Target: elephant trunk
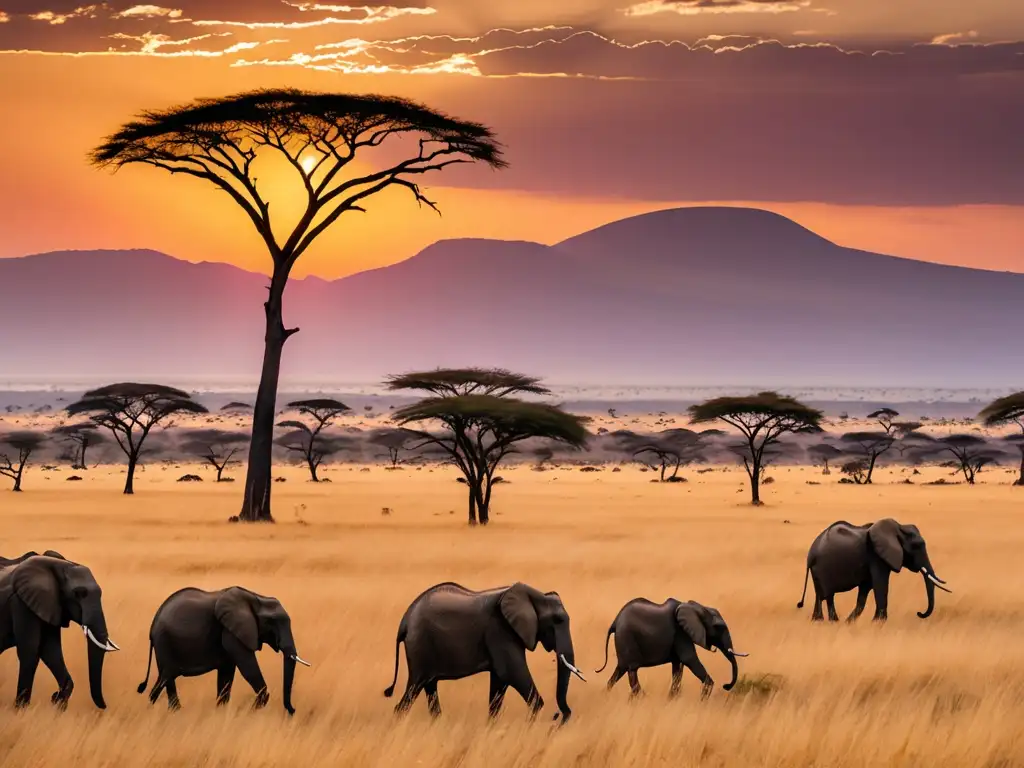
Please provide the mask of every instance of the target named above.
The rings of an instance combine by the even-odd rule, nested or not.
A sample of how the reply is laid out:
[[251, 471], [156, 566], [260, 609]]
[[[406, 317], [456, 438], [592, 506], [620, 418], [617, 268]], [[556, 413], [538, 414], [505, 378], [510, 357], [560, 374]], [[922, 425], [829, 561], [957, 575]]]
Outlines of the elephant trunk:
[[571, 637], [567, 631], [560, 642], [556, 643], [555, 651], [557, 656], [556, 661], [557, 670], [556, 687], [556, 703], [561, 713], [563, 724], [568, 721], [571, 715], [571, 710], [568, 704], [567, 695], [570, 677], [575, 666], [575, 655]]
[[925, 611], [917, 614], [921, 619], [928, 618], [932, 613], [934, 608], [935, 588], [934, 582], [930, 580], [926, 574], [924, 574], [923, 578], [926, 589], [927, 599], [927, 607]]
[[723, 685], [723, 690], [730, 691], [735, 685], [738, 679], [738, 666], [736, 657], [730, 649], [722, 649], [723, 653], [730, 663], [731, 667], [731, 679], [729, 683]]
[[83, 631], [86, 637], [90, 690], [91, 696], [96, 707], [102, 709], [106, 708], [102, 690], [102, 674], [104, 659], [107, 652], [118, 650], [117, 646], [110, 641], [103, 611], [97, 600], [95, 604], [86, 603], [82, 608], [82, 623]]
[[102, 686], [102, 672], [106, 651], [102, 648], [91, 642], [87, 642], [87, 649], [89, 680], [91, 697], [96, 707], [100, 709], [105, 709], [106, 705], [103, 697]]
[[291, 696], [296, 666], [296, 654], [292, 648], [291, 652], [285, 651], [283, 661], [283, 700], [284, 706], [289, 715], [294, 715], [295, 710], [292, 704]]

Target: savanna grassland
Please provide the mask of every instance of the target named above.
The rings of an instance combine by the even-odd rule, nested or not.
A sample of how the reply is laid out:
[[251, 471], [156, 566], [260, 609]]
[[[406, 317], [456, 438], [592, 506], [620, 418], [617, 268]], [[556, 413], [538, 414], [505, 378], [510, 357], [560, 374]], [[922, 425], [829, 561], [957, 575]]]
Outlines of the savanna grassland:
[[[587, 474], [567, 468], [535, 473], [524, 467], [502, 472], [512, 482], [497, 487], [492, 525], [472, 530], [464, 524], [463, 491], [451, 470], [332, 467], [329, 485], [304, 482], [304, 469], [280, 469], [289, 482], [274, 485], [276, 526], [225, 524], [238, 507], [238, 485], [173, 483], [182, 470], [152, 466], [139, 475], [134, 498], [121, 495], [118, 467], [90, 469], [85, 482], [67, 483], [34, 474], [31, 491], [0, 497], [3, 555], [53, 548], [91, 567], [101, 585], [110, 634], [123, 650], [107, 657], [104, 685], [108, 709], [98, 712], [89, 701], [84, 641], [76, 625], [64, 632], [64, 649], [78, 687], [65, 714], [53, 712], [48, 700], [55, 683], [41, 664], [30, 708], [14, 711], [17, 658], [13, 649], [0, 656], [0, 761], [5, 766], [537, 766], [959, 766], [964, 768], [1024, 765], [1024, 494], [1002, 470], [981, 476], [978, 486], [925, 487], [919, 482], [948, 473], [925, 468], [916, 485], [903, 485], [898, 471], [881, 470], [873, 486], [844, 486], [810, 468], [773, 467], [763, 508], [750, 507], [742, 469], [689, 472], [689, 484], [655, 484], [635, 467]], [[396, 625], [409, 602], [424, 588], [445, 579], [482, 589], [521, 580], [560, 593], [571, 616], [577, 663], [590, 682], [569, 685], [573, 719], [562, 729], [553, 728], [554, 658], [540, 649], [528, 657], [546, 707], [531, 725], [522, 700], [510, 691], [498, 722], [486, 724], [487, 676], [439, 684], [443, 718], [431, 723], [422, 695], [407, 719], [398, 722], [382, 692], [392, 678]], [[280, 657], [265, 649], [259, 656], [272, 696], [267, 709], [251, 712], [252, 692], [237, 675], [229, 707], [215, 708], [215, 675], [178, 680], [183, 709], [175, 714], [134, 691], [146, 669], [149, 621], [163, 598], [182, 586], [217, 588], [235, 584], [278, 597], [291, 614], [299, 652], [314, 665], [296, 672], [293, 719], [282, 710]], [[926, 594], [917, 574], [893, 576], [887, 625], [871, 623], [872, 603], [856, 625], [810, 623], [810, 604], [797, 611], [807, 546], [821, 529], [838, 518], [862, 522], [887, 516], [920, 525], [936, 568], [956, 594], [937, 593], [935, 615], [921, 621]], [[700, 652], [717, 685], [709, 700], [699, 701], [699, 684], [687, 671], [680, 698], [668, 702], [669, 667], [640, 671], [646, 696], [631, 704], [627, 682], [605, 691], [611, 666], [599, 676], [607, 627], [625, 600], [635, 597], [693, 599], [721, 609], [741, 652], [741, 683], [731, 694], [720, 690], [730, 673], [722, 655]], [[852, 609], [854, 594], [836, 600], [842, 618]], [[404, 650], [397, 690], [405, 688]]]

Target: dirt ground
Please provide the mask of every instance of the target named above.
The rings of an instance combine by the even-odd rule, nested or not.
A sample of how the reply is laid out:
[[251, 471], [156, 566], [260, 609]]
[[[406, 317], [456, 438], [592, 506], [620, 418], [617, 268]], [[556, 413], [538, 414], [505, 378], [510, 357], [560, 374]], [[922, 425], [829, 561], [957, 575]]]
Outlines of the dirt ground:
[[[174, 483], [188, 468], [150, 466], [138, 476], [133, 498], [120, 494], [123, 475], [111, 466], [89, 470], [84, 482], [64, 482], [64, 473], [32, 471], [24, 494], [0, 493], [1, 555], [53, 548], [90, 567], [101, 585], [110, 634], [123, 650], [106, 658], [106, 711], [96, 711], [88, 695], [85, 642], [76, 626], [64, 632], [64, 650], [78, 687], [65, 714], [51, 710], [52, 676], [40, 665], [30, 708], [15, 712], [16, 652], [0, 655], [0, 761], [5, 767], [54, 765], [109, 766], [700, 766], [957, 766], [962, 768], [1024, 765], [1024, 569], [1023, 493], [1002, 470], [982, 476], [979, 486], [923, 487], [949, 470], [927, 469], [908, 486], [899, 471], [881, 470], [874, 486], [846, 486], [812, 468], [772, 467], [775, 482], [764, 488], [765, 507], [751, 508], [742, 470], [688, 471], [686, 484], [657, 484], [634, 466], [616, 473], [518, 468], [503, 473], [511, 482], [497, 487], [491, 527], [466, 527], [463, 491], [451, 470], [331, 467], [329, 484], [311, 485], [299, 468], [280, 469], [287, 482], [274, 485], [276, 526], [228, 525], [241, 499], [239, 484]], [[546, 707], [531, 725], [523, 701], [510, 691], [498, 722], [487, 725], [487, 676], [440, 684], [442, 719], [431, 723], [423, 696], [403, 722], [382, 692], [392, 679], [396, 625], [408, 604], [421, 590], [444, 579], [481, 589], [520, 581], [560, 593], [570, 614], [578, 664], [590, 681], [569, 686], [574, 718], [564, 729], [553, 728], [555, 660], [540, 649], [528, 658]], [[314, 667], [296, 671], [294, 719], [282, 710], [280, 658], [265, 648], [259, 656], [272, 696], [267, 709], [251, 712], [252, 693], [239, 677], [229, 707], [215, 708], [215, 675], [178, 681], [183, 709], [175, 714], [134, 691], [145, 673], [150, 619], [163, 598], [183, 586], [217, 588], [237, 584], [279, 598], [291, 614], [299, 651]], [[926, 595], [918, 575], [894, 575], [887, 624], [871, 623], [872, 602], [856, 625], [810, 623], [810, 605], [798, 611], [807, 546], [821, 529], [838, 518], [862, 522], [889, 516], [918, 525], [927, 539], [932, 561], [955, 594], [937, 593], [935, 615], [921, 621]], [[669, 667], [640, 672], [646, 696], [630, 703], [625, 680], [608, 693], [601, 667], [607, 627], [623, 603], [634, 597], [695, 599], [722, 611], [742, 658], [742, 682], [732, 694], [720, 690], [730, 671], [720, 654], [701, 653], [717, 684], [709, 700], [699, 701], [699, 683], [686, 672], [681, 697], [668, 702]], [[854, 592], [837, 599], [842, 617], [852, 609]], [[404, 653], [397, 686], [405, 687]]]

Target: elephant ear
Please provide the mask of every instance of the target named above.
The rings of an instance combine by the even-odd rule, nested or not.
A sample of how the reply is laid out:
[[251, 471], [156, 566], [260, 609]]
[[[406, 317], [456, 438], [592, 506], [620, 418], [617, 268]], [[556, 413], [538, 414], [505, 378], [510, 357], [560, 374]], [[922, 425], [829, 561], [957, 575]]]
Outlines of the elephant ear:
[[700, 614], [703, 608], [694, 602], [679, 603], [675, 611], [675, 615], [677, 622], [683, 630], [693, 641], [697, 645], [706, 649], [710, 648], [705, 627]]
[[528, 593], [526, 585], [517, 582], [503, 594], [499, 602], [501, 613], [521, 639], [528, 650], [533, 651], [537, 644], [538, 618], [536, 610]]
[[232, 588], [225, 591], [216, 601], [214, 608], [215, 616], [225, 629], [241, 642], [243, 646], [252, 651], [258, 651], [260, 646], [256, 616], [253, 611], [250, 599], [243, 591], [236, 588]]
[[904, 552], [898, 536], [899, 525], [894, 519], [883, 519], [873, 524], [868, 530], [868, 537], [872, 547], [879, 556], [894, 572], [898, 573], [902, 568]]
[[48, 624], [55, 626], [62, 626], [62, 611], [60, 597], [60, 588], [55, 571], [39, 558], [33, 557], [16, 566], [12, 575], [13, 588], [15, 593], [29, 608], [35, 615]]

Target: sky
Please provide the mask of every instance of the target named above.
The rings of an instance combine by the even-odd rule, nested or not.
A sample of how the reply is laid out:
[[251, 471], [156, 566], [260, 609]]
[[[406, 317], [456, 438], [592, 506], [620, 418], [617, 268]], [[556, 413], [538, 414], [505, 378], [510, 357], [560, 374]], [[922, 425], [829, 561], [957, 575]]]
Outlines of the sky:
[[[136, 164], [114, 173], [88, 165], [87, 152], [138, 112], [267, 86], [400, 95], [494, 128], [510, 166], [502, 171], [469, 165], [439, 172], [423, 183], [443, 215], [420, 207], [400, 188], [376, 197], [365, 213], [346, 214], [294, 270], [331, 278], [404, 259], [440, 238], [473, 236], [553, 242], [626, 215], [681, 205], [749, 205], [777, 211], [843, 245], [946, 263], [1024, 272], [1024, 13], [1019, 0], [493, 0], [378, 0], [371, 6], [274, 0], [161, 0], [161, 5], [73, 0], [0, 0], [0, 257], [63, 249], [151, 247], [188, 260], [227, 261], [259, 272], [269, 269], [268, 257], [243, 213], [207, 184]], [[297, 201], [295, 188], [271, 173], [263, 183], [285, 212]]]

